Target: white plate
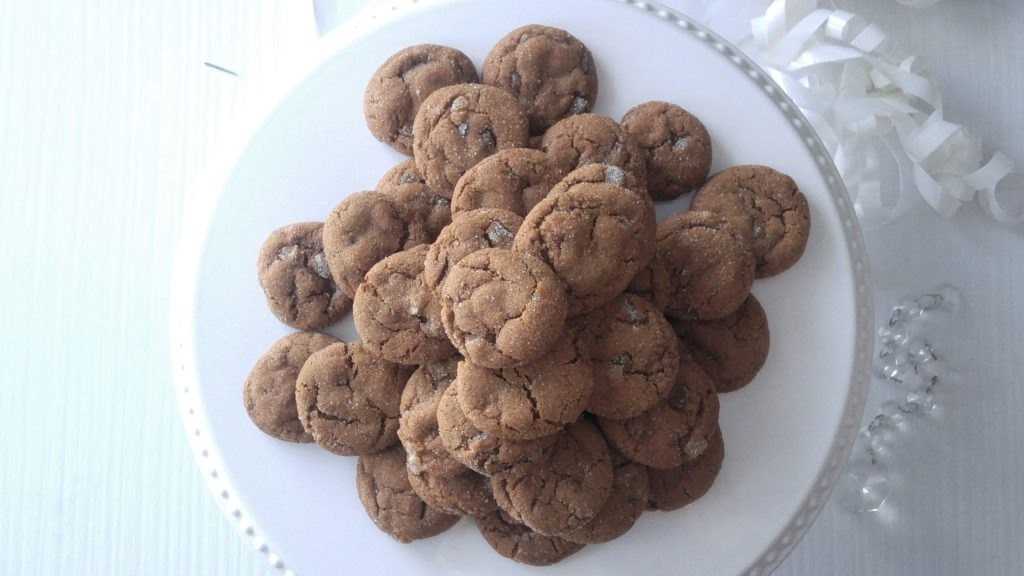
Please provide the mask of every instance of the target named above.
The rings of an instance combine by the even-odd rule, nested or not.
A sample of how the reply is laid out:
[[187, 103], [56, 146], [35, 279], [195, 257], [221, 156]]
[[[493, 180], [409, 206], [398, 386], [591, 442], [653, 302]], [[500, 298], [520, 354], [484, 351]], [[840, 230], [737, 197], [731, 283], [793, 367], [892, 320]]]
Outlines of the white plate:
[[[650, 2], [513, 0], [403, 3], [342, 29], [324, 41], [320, 57], [300, 81], [279, 86], [230, 152], [210, 184], [208, 209], [199, 215], [177, 265], [172, 328], [180, 408], [199, 463], [223, 507], [271, 562], [305, 576], [325, 574], [523, 574], [537, 571], [494, 554], [467, 519], [443, 535], [405, 546], [376, 530], [358, 502], [354, 482], [356, 458], [336, 457], [312, 445], [295, 445], [268, 438], [249, 422], [241, 401], [241, 385], [254, 361], [276, 340], [290, 331], [269, 314], [255, 276], [256, 251], [270, 230], [295, 221], [320, 220], [349, 192], [372, 188], [382, 173], [403, 158], [371, 138], [362, 118], [362, 92], [373, 71], [388, 55], [410, 44], [430, 42], [459, 47], [479, 65], [491, 45], [518, 24], [542, 23], [567, 29], [591, 48], [600, 73], [597, 111], [618, 118], [631, 106], [655, 98], [679, 103], [704, 120], [713, 138], [716, 170], [738, 163], [767, 163], [793, 176], [809, 199], [813, 224], [808, 249], [796, 266], [778, 277], [755, 282], [754, 291], [767, 312], [772, 338], [770, 357], [755, 381], [743, 390], [722, 396], [721, 423], [727, 446], [723, 471], [707, 496], [679, 512], [645, 514], [631, 532], [612, 543], [589, 547], [544, 574], [674, 574], [727, 575], [764, 573], [777, 565], [806, 529], [828, 497], [859, 421], [866, 389], [871, 330], [871, 307], [863, 246], [849, 200], [826, 151], [787, 98], [744, 56], [680, 15]], [[356, 336], [349, 323], [333, 332], [348, 338]]]

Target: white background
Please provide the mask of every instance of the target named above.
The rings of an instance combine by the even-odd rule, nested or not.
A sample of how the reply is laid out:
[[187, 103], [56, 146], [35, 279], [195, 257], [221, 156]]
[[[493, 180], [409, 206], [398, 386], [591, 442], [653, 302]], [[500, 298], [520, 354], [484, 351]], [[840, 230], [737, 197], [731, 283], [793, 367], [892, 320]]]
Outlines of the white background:
[[[167, 316], [172, 260], [200, 173], [220, 131], [257, 85], [256, 78], [287, 66], [316, 35], [312, 6], [301, 0], [181, 0], [58, 2], [0, 0], [0, 381], [0, 575], [274, 574], [221, 514], [194, 464], [176, 410], [168, 353]], [[1024, 498], [1018, 485], [1024, 476], [1024, 391], [1020, 357], [1024, 311], [1018, 297], [1024, 287], [1024, 227], [1001, 229], [970, 206], [946, 222], [922, 207], [888, 226], [864, 231], [874, 271], [879, 318], [904, 293], [926, 291], [945, 281], [960, 286], [966, 303], [961, 314], [935, 326], [932, 334], [960, 376], [939, 392], [940, 415], [919, 422], [898, 438], [890, 458], [892, 493], [881, 513], [852, 515], [832, 501], [780, 570], [780, 574], [1024, 574]], [[986, 143], [1024, 165], [1024, 65], [1018, 55], [1024, 46], [1024, 4], [1010, 0], [947, 0], [924, 11], [901, 7], [892, 0], [842, 0], [839, 7], [864, 15], [898, 36], [906, 49], [923, 57], [939, 81], [950, 120], [970, 126]], [[321, 15], [340, 22], [364, 2], [322, 2]], [[894, 392], [876, 384], [868, 410]], [[204, 65], [211, 62], [238, 73], [235, 77]]]

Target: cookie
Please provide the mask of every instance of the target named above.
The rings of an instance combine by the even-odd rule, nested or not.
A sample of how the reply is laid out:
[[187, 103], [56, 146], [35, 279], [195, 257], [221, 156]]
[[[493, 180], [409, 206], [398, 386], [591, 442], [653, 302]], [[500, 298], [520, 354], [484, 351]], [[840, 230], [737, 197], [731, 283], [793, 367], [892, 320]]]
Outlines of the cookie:
[[664, 313], [675, 318], [708, 320], [725, 317], [735, 311], [747, 297], [753, 282], [755, 262], [749, 243], [725, 218], [710, 212], [691, 212], [678, 213], [659, 224], [657, 230], [657, 254], [667, 268], [670, 281], [668, 301]]
[[352, 302], [350, 297], [335, 284], [324, 250], [322, 229], [324, 225], [318, 221], [288, 225], [274, 230], [265, 241], [260, 250], [258, 260], [258, 279], [272, 313], [281, 321], [289, 326], [302, 330], [313, 330], [325, 327], [341, 319], [350, 309]]
[[720, 427], [715, 432], [709, 441], [708, 448], [698, 458], [679, 467], [664, 470], [648, 469], [650, 489], [648, 503], [648, 508], [669, 511], [679, 509], [693, 502], [707, 493], [720, 471], [724, 458], [724, 442]]
[[533, 566], [546, 566], [554, 564], [582, 549], [583, 545], [577, 544], [555, 536], [542, 535], [515, 521], [503, 510], [498, 509], [490, 514], [476, 520], [477, 527], [488, 544], [499, 554], [514, 561]]
[[564, 290], [554, 272], [541, 260], [533, 255], [493, 248], [472, 253], [459, 261], [449, 272], [440, 292], [444, 328], [452, 342], [467, 359], [482, 367], [497, 368], [519, 365], [538, 359], [547, 352], [558, 338], [566, 317], [566, 302]]
[[422, 365], [413, 372], [403, 389], [400, 401], [400, 419], [397, 433], [407, 456], [407, 466], [412, 474], [428, 473], [439, 475], [454, 475], [464, 472], [466, 468], [447, 451], [439, 435], [438, 414], [439, 402], [455, 378], [458, 356], [440, 362]]
[[648, 474], [648, 469], [642, 465], [629, 461], [618, 455], [613, 455], [614, 462], [613, 485], [611, 494], [599, 513], [586, 524], [574, 530], [558, 534], [561, 538], [581, 544], [593, 544], [607, 542], [623, 535], [631, 528], [647, 507], [650, 493]]
[[704, 452], [718, 424], [719, 404], [714, 382], [692, 358], [682, 353], [676, 382], [667, 399], [636, 417], [624, 420], [615, 420], [598, 417], [598, 423], [609, 443], [628, 459], [658, 469], [670, 469], [694, 460]]
[[457, 181], [470, 168], [488, 156], [506, 148], [525, 147], [529, 135], [527, 119], [514, 97], [504, 90], [480, 84], [460, 84], [438, 89], [423, 102], [416, 116], [413, 131], [413, 151], [416, 164], [431, 190], [438, 195], [450, 197]]
[[307, 443], [313, 441], [313, 437], [306, 433], [299, 419], [295, 399], [296, 382], [301, 368], [310, 355], [338, 341], [330, 336], [313, 332], [302, 332], [288, 335], [278, 340], [256, 361], [243, 386], [243, 403], [250, 418], [257, 427], [268, 435], [285, 441]]
[[691, 191], [702, 184], [707, 177], [712, 163], [712, 149], [710, 136], [700, 120], [679, 106], [665, 102], [651, 101], [639, 105], [626, 112], [621, 121], [621, 127], [635, 138], [644, 155], [648, 192], [654, 200], [671, 200]]
[[610, 164], [593, 163], [580, 166], [574, 169], [567, 174], [552, 187], [551, 194], [558, 194], [574, 188], [580, 184], [595, 183], [604, 183], [616, 185], [647, 198], [646, 188], [643, 182], [635, 175], [617, 166]]
[[656, 226], [653, 208], [637, 195], [613, 184], [579, 184], [564, 193], [550, 195], [532, 210], [516, 235], [513, 250], [536, 255], [549, 265], [567, 288], [569, 316], [586, 313], [608, 303], [624, 290], [638, 270], [647, 263], [653, 254]]
[[541, 134], [564, 117], [590, 111], [595, 104], [598, 90], [598, 78], [592, 55], [582, 42], [564, 30], [540, 25], [527, 25], [514, 30], [498, 41], [485, 58], [481, 73], [484, 83], [504, 89], [515, 96], [528, 116], [531, 134]]
[[545, 197], [557, 181], [554, 173], [549, 169], [546, 156], [543, 152], [526, 148], [511, 148], [497, 152], [466, 171], [456, 184], [451, 201], [451, 213], [455, 215], [481, 208], [496, 208], [510, 211], [524, 217], [537, 203]]
[[580, 420], [560, 434], [550, 458], [545, 464], [529, 474], [510, 474], [494, 476], [491, 480], [496, 502], [515, 520], [521, 521], [532, 529], [543, 534], [554, 535], [578, 529], [585, 525], [601, 511], [611, 494], [614, 480], [612, 454], [598, 429], [585, 420]]
[[407, 221], [387, 196], [370, 191], [365, 191], [349, 195], [334, 208], [324, 223], [323, 242], [328, 263], [335, 282], [350, 297], [354, 297], [358, 286], [372, 266], [387, 256], [430, 241], [422, 220], [417, 219]]
[[481, 431], [470, 422], [460, 406], [457, 394], [458, 386], [454, 385], [448, 388], [441, 397], [437, 406], [436, 415], [440, 438], [449, 454], [464, 465], [481, 474], [489, 476], [515, 471], [525, 473], [546, 461], [550, 454], [558, 435], [554, 434], [530, 440], [516, 440], [499, 438]]
[[670, 324], [653, 305], [636, 295], [624, 294], [588, 316], [585, 336], [591, 359], [594, 384], [587, 411], [596, 415], [620, 420], [637, 416], [667, 397], [675, 383], [679, 362], [679, 352], [675, 334]]
[[522, 222], [522, 218], [514, 213], [497, 209], [480, 209], [469, 212], [460, 213], [449, 226], [442, 230], [428, 252], [424, 266], [424, 278], [428, 286], [436, 293], [440, 288], [452, 267], [469, 254], [487, 248], [511, 248], [514, 237]]
[[368, 353], [360, 343], [342, 343], [338, 342], [311, 354], [299, 373], [296, 386], [296, 401], [299, 418], [304, 428], [321, 447], [340, 455], [360, 455], [378, 452], [396, 443], [399, 418], [399, 397], [411, 371], [401, 366], [384, 361]]
[[396, 165], [386, 173], [377, 184], [376, 191], [390, 198], [405, 222], [422, 221], [427, 235], [431, 240], [437, 237], [441, 230], [451, 222], [452, 211], [450, 199], [433, 193], [427, 185], [425, 180], [416, 168], [414, 160], [408, 159]]
[[451, 357], [455, 351], [444, 331], [441, 318], [441, 306], [424, 282], [423, 269], [428, 246], [419, 245], [410, 249], [388, 256], [373, 266], [357, 289], [353, 306], [355, 325], [364, 346], [369, 352], [390, 362], [412, 365], [439, 361]]
[[575, 421], [587, 406], [593, 386], [592, 370], [582, 342], [566, 332], [544, 357], [527, 365], [500, 369], [489, 369], [464, 361], [459, 363], [456, 382], [459, 404], [469, 422], [484, 433], [504, 439], [517, 440], [530, 440], [553, 434]]
[[414, 119], [423, 101], [439, 88], [452, 85], [478, 82], [478, 76], [474, 65], [468, 57], [457, 49], [438, 45], [422, 44], [406, 48], [391, 56], [379, 67], [371, 78], [364, 94], [364, 114], [368, 128], [375, 138], [387, 144], [400, 153], [412, 156]]
[[652, 304], [657, 310], [664, 312], [668, 302], [670, 286], [670, 281], [667, 269], [656, 251], [647, 265], [639, 269], [627, 287], [626, 292], [640, 296]]
[[541, 142], [541, 150], [548, 154], [552, 167], [562, 175], [566, 175], [574, 169], [592, 163], [612, 165], [619, 167], [635, 176], [646, 187], [646, 172], [644, 156], [634, 137], [612, 119], [606, 116], [595, 114], [581, 114], [561, 120], [546, 132]]
[[426, 504], [413, 490], [409, 482], [405, 464], [405, 457], [399, 445], [382, 452], [360, 456], [357, 463], [356, 484], [359, 499], [370, 518], [378, 528], [400, 542], [406, 543], [416, 540], [431, 537], [443, 532], [458, 522], [459, 516], [444, 513]]
[[467, 468], [457, 474], [441, 474], [426, 472], [416, 474], [409, 470], [408, 476], [411, 487], [427, 504], [445, 513], [458, 515], [479, 517], [487, 515], [498, 508], [494, 499], [489, 479]]
[[716, 174], [703, 185], [694, 196], [691, 205], [691, 209], [713, 211], [725, 217], [751, 244], [756, 262], [756, 277], [763, 278], [779, 274], [793, 265], [804, 252], [810, 232], [810, 213], [806, 198], [791, 177], [766, 166], [747, 165], [730, 168]]
[[718, 392], [722, 393], [737, 390], [750, 383], [766, 361], [770, 345], [770, 335], [765, 312], [757, 299], [751, 294], [736, 312], [721, 319], [703, 322], [697, 321], [692, 322], [674, 321], [673, 327], [694, 359], [713, 379]]

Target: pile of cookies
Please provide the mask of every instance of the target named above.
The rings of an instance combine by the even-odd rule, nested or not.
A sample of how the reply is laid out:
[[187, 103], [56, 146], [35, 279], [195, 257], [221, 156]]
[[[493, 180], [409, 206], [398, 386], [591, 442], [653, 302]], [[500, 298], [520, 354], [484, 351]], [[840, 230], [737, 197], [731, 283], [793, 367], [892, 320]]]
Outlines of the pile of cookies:
[[[512, 31], [494, 46], [483, 64], [482, 84], [470, 59], [454, 48], [425, 44], [400, 51], [382, 64], [369, 83], [363, 105], [373, 136], [411, 158], [384, 174], [376, 190], [350, 194], [320, 223], [293, 224], [272, 232], [259, 253], [259, 280], [273, 314], [301, 332], [280, 339], [255, 365], [244, 386], [244, 406], [259, 429], [282, 440], [316, 443], [337, 455], [358, 455], [358, 496], [377, 527], [402, 542], [433, 536], [471, 515], [488, 543], [502, 555], [533, 565], [553, 564], [588, 544], [605, 542], [626, 533], [645, 510], [676, 510], [702, 496], [710, 487], [725, 457], [717, 395], [749, 384], [768, 356], [769, 336], [765, 312], [749, 291], [755, 279], [781, 273], [801, 257], [809, 232], [808, 205], [792, 179], [766, 166], [738, 166], [709, 177], [712, 139], [699, 119], [675, 104], [648, 101], [627, 112], [620, 122], [590, 112], [597, 98], [597, 72], [589, 49], [566, 31], [532, 24]], [[695, 191], [690, 209], [657, 224], [653, 203]], [[351, 308], [360, 339], [349, 343], [315, 332], [341, 319]]]

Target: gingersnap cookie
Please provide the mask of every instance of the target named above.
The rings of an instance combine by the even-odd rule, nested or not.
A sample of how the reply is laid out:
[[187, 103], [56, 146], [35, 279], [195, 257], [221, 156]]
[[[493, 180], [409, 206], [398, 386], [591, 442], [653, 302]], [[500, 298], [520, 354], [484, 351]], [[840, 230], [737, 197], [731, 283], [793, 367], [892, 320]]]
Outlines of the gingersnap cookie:
[[543, 534], [555, 535], [579, 529], [596, 517], [611, 495], [614, 481], [612, 454], [601, 434], [594, 425], [585, 420], [580, 420], [560, 434], [548, 461], [529, 474], [511, 473], [492, 477], [492, 486], [497, 504], [514, 519], [521, 521], [532, 529]]
[[409, 470], [408, 476], [411, 487], [427, 504], [445, 513], [458, 515], [479, 517], [487, 515], [498, 508], [494, 499], [489, 478], [465, 467], [462, 472], [455, 474], [442, 474], [427, 472], [416, 474]]
[[375, 138], [403, 154], [412, 155], [414, 119], [423, 101], [439, 88], [452, 85], [478, 82], [478, 77], [474, 64], [465, 54], [454, 48], [430, 44], [422, 44], [406, 48], [388, 58], [376, 71], [369, 82], [364, 95], [364, 115], [369, 129]]
[[627, 287], [626, 292], [638, 295], [654, 305], [659, 311], [664, 312], [669, 297], [670, 283], [668, 272], [657, 251], [646, 265], [639, 269]]
[[720, 471], [724, 458], [724, 442], [721, 430], [719, 427], [711, 437], [707, 449], [696, 459], [675, 468], [667, 469], [648, 469], [650, 491], [648, 501], [648, 508], [669, 511], [679, 509], [695, 501], [707, 493]]
[[514, 97], [504, 90], [480, 84], [459, 84], [438, 89], [423, 102], [416, 116], [413, 131], [413, 150], [416, 164], [431, 190], [440, 195], [450, 197], [457, 181], [468, 169], [487, 157], [505, 148], [525, 147], [529, 135], [527, 119]]
[[409, 482], [405, 464], [405, 457], [399, 445], [385, 451], [360, 456], [357, 463], [356, 484], [359, 499], [370, 518], [378, 528], [400, 542], [406, 543], [436, 535], [448, 529], [458, 522], [459, 516], [444, 513], [426, 504], [413, 490]]
[[376, 191], [390, 198], [405, 222], [422, 221], [427, 235], [430, 239], [434, 239], [444, 227], [451, 223], [452, 213], [450, 200], [431, 191], [422, 175], [417, 170], [413, 159], [408, 159], [396, 165], [386, 173], [377, 184]]
[[460, 260], [449, 272], [440, 292], [444, 327], [451, 341], [468, 360], [482, 367], [499, 368], [523, 364], [542, 357], [558, 338], [566, 317], [566, 303], [565, 294], [554, 272], [540, 259], [535, 256], [506, 250], [490, 248], [473, 253]]
[[440, 400], [455, 378], [458, 356], [437, 362], [421, 365], [409, 378], [402, 392], [400, 400], [400, 416], [397, 434], [407, 455], [407, 466], [412, 474], [429, 473], [439, 475], [454, 475], [464, 472], [466, 468], [447, 451], [439, 435], [438, 408]]
[[302, 330], [313, 330], [325, 327], [337, 321], [350, 309], [352, 301], [335, 283], [324, 251], [322, 230], [323, 222], [307, 222], [287, 226], [274, 230], [265, 241], [260, 250], [258, 260], [258, 279], [272, 313], [286, 325]]
[[639, 196], [616, 185], [604, 183], [596, 184], [585, 183], [559, 194], [549, 195], [530, 212], [516, 236], [513, 250], [538, 256], [552, 268], [567, 289], [569, 316], [575, 316], [601, 307], [623, 291], [639, 269], [647, 263], [653, 254], [656, 226], [653, 208]]
[[595, 104], [598, 90], [598, 78], [591, 53], [582, 42], [564, 30], [540, 25], [527, 25], [514, 30], [498, 41], [488, 54], [482, 68], [483, 83], [505, 89], [515, 96], [528, 116], [531, 134], [541, 134], [564, 117], [590, 111]]
[[706, 450], [709, 440], [718, 424], [719, 404], [714, 382], [694, 360], [685, 354], [681, 354], [677, 379], [667, 399], [640, 415], [629, 419], [617, 420], [598, 417], [598, 423], [609, 443], [630, 460], [658, 469], [674, 468], [697, 458]]
[[644, 154], [648, 192], [654, 200], [670, 200], [689, 192], [703, 183], [707, 176], [712, 162], [711, 139], [706, 129], [699, 119], [678, 105], [656, 101], [651, 101], [639, 105], [626, 112], [621, 121], [622, 128], [634, 136]]
[[606, 306], [591, 313], [584, 333], [590, 354], [594, 384], [587, 411], [596, 415], [619, 420], [637, 416], [667, 397], [675, 383], [679, 362], [678, 344], [672, 327], [660, 312], [650, 303], [636, 295], [622, 294]]
[[476, 519], [477, 527], [489, 545], [502, 556], [521, 563], [534, 566], [546, 566], [554, 564], [582, 549], [583, 545], [574, 543], [555, 536], [543, 535], [512, 519], [505, 511], [499, 509], [484, 517]]
[[367, 351], [390, 362], [412, 365], [439, 361], [452, 356], [455, 350], [444, 331], [441, 318], [441, 306], [425, 283], [423, 276], [424, 263], [428, 249], [428, 245], [420, 245], [384, 258], [371, 268], [357, 290], [353, 306], [354, 324]]
[[399, 418], [399, 397], [411, 371], [404, 367], [384, 361], [372, 355], [359, 343], [343, 343], [339, 342], [317, 351], [309, 357], [299, 373], [296, 386], [296, 402], [299, 418], [304, 428], [321, 447], [340, 455], [358, 455], [378, 452], [396, 443]]
[[530, 440], [553, 434], [575, 421], [587, 406], [593, 386], [593, 377], [590, 362], [583, 342], [569, 333], [564, 333], [545, 356], [526, 365], [496, 369], [490, 369], [465, 361], [459, 363], [456, 381], [458, 403], [471, 424], [486, 433], [503, 439], [518, 440]]
[[612, 165], [619, 167], [635, 176], [646, 189], [646, 170], [644, 156], [633, 135], [625, 131], [617, 122], [606, 116], [595, 114], [581, 114], [561, 120], [546, 132], [541, 142], [541, 150], [548, 154], [552, 167], [562, 175], [566, 175], [575, 168], [594, 163]]
[[693, 211], [676, 214], [657, 226], [657, 251], [669, 274], [670, 288], [665, 314], [676, 318], [709, 320], [724, 317], [735, 311], [745, 300], [753, 283], [755, 262], [749, 243], [725, 218], [710, 212]]
[[266, 434], [285, 441], [305, 443], [312, 442], [313, 438], [304, 429], [299, 419], [295, 399], [295, 389], [299, 372], [310, 355], [338, 341], [330, 336], [313, 332], [302, 332], [288, 335], [278, 340], [256, 361], [243, 386], [243, 401], [247, 414], [256, 426]]
[[511, 248], [514, 236], [522, 223], [522, 216], [505, 210], [485, 208], [466, 212], [459, 213], [452, 223], [442, 230], [428, 252], [424, 267], [424, 278], [428, 286], [437, 294], [452, 267], [469, 254], [488, 248]]
[[458, 385], [451, 385], [442, 395], [436, 408], [436, 417], [440, 438], [449, 454], [464, 465], [481, 474], [489, 476], [515, 471], [525, 473], [546, 461], [550, 454], [558, 435], [554, 434], [530, 440], [517, 440], [495, 437], [476, 428], [465, 415], [458, 401]]
[[455, 215], [481, 208], [496, 208], [510, 211], [524, 217], [537, 203], [545, 197], [558, 180], [548, 166], [546, 155], [542, 152], [525, 148], [508, 148], [488, 157], [466, 171], [456, 184], [451, 201], [451, 213]]
[[735, 312], [723, 318], [711, 321], [673, 322], [673, 327], [694, 359], [714, 381], [717, 390], [721, 393], [737, 390], [751, 382], [766, 361], [770, 345], [770, 335], [765, 312], [757, 299], [751, 294]]
[[616, 185], [649, 199], [645, 185], [638, 177], [618, 166], [607, 164], [592, 163], [579, 166], [568, 173], [552, 187], [551, 194], [558, 194], [574, 188], [581, 184], [605, 183]]
[[612, 493], [598, 514], [586, 524], [574, 530], [561, 533], [559, 537], [581, 544], [594, 544], [607, 542], [621, 536], [629, 531], [647, 507], [650, 491], [648, 476], [648, 469], [644, 466], [630, 461], [617, 454], [613, 454], [614, 467]]
[[407, 221], [387, 196], [370, 191], [350, 194], [333, 209], [324, 224], [323, 233], [323, 243], [330, 270], [336, 283], [350, 297], [354, 297], [358, 286], [372, 266], [387, 256], [430, 241], [422, 220], [417, 217]]
[[693, 197], [690, 209], [713, 211], [725, 217], [751, 244], [756, 262], [756, 278], [762, 278], [779, 274], [793, 265], [804, 252], [810, 231], [810, 213], [806, 198], [791, 177], [766, 166], [746, 165], [729, 168], [715, 175], [702, 186]]

